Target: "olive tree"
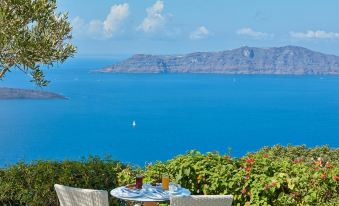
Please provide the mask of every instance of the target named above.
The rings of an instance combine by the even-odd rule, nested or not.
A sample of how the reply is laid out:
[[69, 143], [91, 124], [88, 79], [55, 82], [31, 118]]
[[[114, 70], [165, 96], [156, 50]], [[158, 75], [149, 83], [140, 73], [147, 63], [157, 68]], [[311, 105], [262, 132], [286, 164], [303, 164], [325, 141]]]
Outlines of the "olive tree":
[[0, 0], [0, 79], [3, 79], [5, 75], [13, 69], [17, 69], [22, 71], [32, 77], [31, 81], [36, 83], [39, 86], [46, 86], [49, 82], [45, 78], [42, 68], [44, 66], [52, 66], [57, 63], [63, 63], [66, 59], [74, 54], [76, 50], [74, 46], [70, 43], [71, 35], [71, 26], [69, 22], [67, 13], [61, 13], [56, 11], [57, 7], [56, 0]]

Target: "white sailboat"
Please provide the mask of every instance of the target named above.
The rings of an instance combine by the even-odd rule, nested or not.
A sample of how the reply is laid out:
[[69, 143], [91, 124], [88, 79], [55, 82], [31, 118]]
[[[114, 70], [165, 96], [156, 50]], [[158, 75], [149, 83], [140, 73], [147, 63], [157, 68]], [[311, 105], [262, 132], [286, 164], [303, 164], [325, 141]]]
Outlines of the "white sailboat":
[[136, 127], [136, 121], [133, 121], [132, 123], [132, 127]]

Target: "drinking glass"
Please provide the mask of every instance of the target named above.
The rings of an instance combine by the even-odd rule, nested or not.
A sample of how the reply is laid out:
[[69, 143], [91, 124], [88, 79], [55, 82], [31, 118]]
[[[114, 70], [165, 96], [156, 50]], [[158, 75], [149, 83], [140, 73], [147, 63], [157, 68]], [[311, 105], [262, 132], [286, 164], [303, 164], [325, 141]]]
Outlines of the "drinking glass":
[[169, 188], [169, 176], [167, 175], [163, 175], [162, 178], [162, 189], [164, 190], [168, 190]]
[[136, 178], [136, 188], [138, 189], [142, 189], [143, 181], [143, 176], [142, 175], [138, 175]]

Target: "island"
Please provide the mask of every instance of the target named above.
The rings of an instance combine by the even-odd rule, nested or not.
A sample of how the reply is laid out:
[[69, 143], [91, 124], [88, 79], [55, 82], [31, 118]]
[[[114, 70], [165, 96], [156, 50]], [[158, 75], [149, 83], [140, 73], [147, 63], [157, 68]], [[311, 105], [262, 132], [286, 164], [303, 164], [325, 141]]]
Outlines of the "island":
[[154, 55], [138, 54], [111, 66], [97, 70], [97, 72], [112, 73], [211, 73], [234, 74], [269, 74], [286, 75], [284, 74], [301, 75], [305, 74], [314, 75], [326, 75], [339, 74], [339, 56], [325, 54], [307, 49], [302, 47], [294, 46], [290, 46], [265, 48], [250, 47], [246, 46], [239, 48], [230, 50], [215, 52], [199, 52], [182, 55]]
[[35, 90], [22, 89], [12, 88], [0, 87], [0, 100], [7, 99], [65, 99], [67, 98], [59, 94], [45, 91]]

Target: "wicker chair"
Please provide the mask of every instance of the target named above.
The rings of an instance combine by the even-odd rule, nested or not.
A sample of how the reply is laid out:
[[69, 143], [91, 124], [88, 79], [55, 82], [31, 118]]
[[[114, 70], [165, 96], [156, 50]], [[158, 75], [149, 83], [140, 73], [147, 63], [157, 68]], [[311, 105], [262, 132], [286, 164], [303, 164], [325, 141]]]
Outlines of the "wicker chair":
[[172, 196], [170, 199], [170, 205], [173, 206], [232, 206], [233, 196], [229, 195], [192, 195], [190, 196]]
[[57, 184], [55, 184], [54, 187], [55, 189], [61, 206], [109, 206], [108, 199], [108, 191], [98, 190], [83, 189], [70, 187]]

